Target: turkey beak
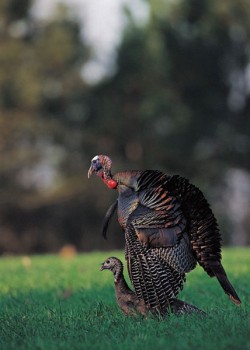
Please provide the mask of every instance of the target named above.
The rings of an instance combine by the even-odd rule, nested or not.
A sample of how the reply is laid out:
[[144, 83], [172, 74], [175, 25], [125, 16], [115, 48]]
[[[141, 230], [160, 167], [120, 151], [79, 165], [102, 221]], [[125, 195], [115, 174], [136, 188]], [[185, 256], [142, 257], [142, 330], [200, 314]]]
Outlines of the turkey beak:
[[103, 271], [105, 269], [104, 264], [103, 262], [100, 267], [100, 271]]
[[92, 164], [91, 165], [88, 171], [88, 180], [91, 176], [95, 171], [95, 169]]

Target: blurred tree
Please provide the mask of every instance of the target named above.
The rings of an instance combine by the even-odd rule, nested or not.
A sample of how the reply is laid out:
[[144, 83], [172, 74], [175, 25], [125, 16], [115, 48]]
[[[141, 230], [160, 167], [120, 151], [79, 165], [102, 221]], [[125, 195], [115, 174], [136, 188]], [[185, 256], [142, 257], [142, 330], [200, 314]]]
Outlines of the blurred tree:
[[87, 111], [85, 102], [87, 90], [80, 73], [83, 64], [89, 56], [89, 51], [80, 39], [80, 26], [76, 19], [72, 17], [67, 8], [60, 5], [54, 17], [47, 21], [42, 23], [35, 22], [29, 13], [31, 1], [24, 1], [21, 6], [18, 0], [6, 0], [1, 2], [0, 13], [1, 18], [0, 39], [1, 44], [0, 59], [0, 106], [1, 110], [0, 119], [0, 147], [2, 156], [0, 165], [1, 193], [1, 201], [5, 202], [6, 195], [10, 201], [23, 203], [26, 197], [21, 196], [21, 192], [25, 196], [31, 194], [34, 199], [34, 194], [51, 187], [55, 187], [55, 180], [59, 186], [61, 178], [72, 175], [74, 169], [80, 171], [82, 128], [87, 117]]
[[[209, 199], [215, 202], [222, 189], [225, 174], [231, 166], [249, 170], [250, 142], [250, 95], [249, 80], [250, 8], [247, 1], [238, 1], [178, 0], [173, 2], [163, 1], [149, 1], [151, 15], [146, 27], [137, 26], [131, 19], [117, 54], [117, 71], [113, 78], [99, 86], [92, 96], [90, 124], [93, 130], [98, 129], [98, 147], [102, 153], [111, 153], [120, 160], [119, 167], [139, 167], [164, 168], [171, 173], [176, 172], [188, 177], [204, 189]], [[226, 216], [225, 207], [222, 215]]]
[[[113, 227], [111, 240], [106, 244], [99, 237], [100, 224], [108, 202], [113, 200], [116, 194], [106, 189], [99, 181], [84, 181], [90, 158], [96, 154], [110, 154], [114, 162], [114, 169], [139, 168], [149, 168], [162, 169], [185, 176], [201, 187], [215, 206], [224, 228], [228, 227], [228, 242], [250, 243], [245, 233], [249, 222], [249, 195], [250, 172], [248, 159], [250, 154], [250, 87], [249, 80], [250, 8], [247, 0], [234, 1], [230, 0], [178, 0], [174, 1], [160, 0], [148, 1], [150, 12], [149, 21], [144, 25], [138, 25], [126, 8], [127, 24], [121, 44], [117, 51], [116, 70], [113, 76], [92, 88], [86, 85], [81, 74], [83, 65], [89, 57], [90, 51], [80, 37], [80, 27], [78, 21], [65, 6], [60, 5], [53, 17], [41, 23], [30, 16], [31, 1], [3, 0], [0, 4], [0, 177], [0, 252], [11, 251], [15, 252], [54, 251], [66, 243], [71, 243], [84, 250], [96, 248], [104, 249], [122, 246], [122, 236], [117, 226]], [[242, 232], [240, 240], [230, 238], [238, 230]], [[231, 193], [235, 194], [228, 211], [228, 205]]]
[[[88, 114], [86, 99], [88, 89], [81, 75], [82, 66], [89, 57], [90, 51], [80, 37], [80, 25], [69, 9], [62, 5], [58, 6], [54, 16], [43, 22], [36, 21], [30, 14], [31, 0], [22, 1], [16, 0], [2, 0], [0, 6], [0, 149], [1, 154], [0, 169], [0, 252], [9, 251], [19, 252], [36, 250], [41, 251], [58, 249], [64, 242], [81, 240], [83, 222], [81, 219], [72, 232], [67, 231], [74, 223], [64, 224], [68, 221], [76, 221], [75, 203], [79, 203], [79, 198], [85, 189], [85, 183], [82, 179], [84, 152], [82, 145], [85, 133], [84, 129]], [[81, 211], [90, 205], [82, 203]], [[83, 219], [89, 216], [86, 211]], [[89, 163], [89, 154], [86, 159]]]

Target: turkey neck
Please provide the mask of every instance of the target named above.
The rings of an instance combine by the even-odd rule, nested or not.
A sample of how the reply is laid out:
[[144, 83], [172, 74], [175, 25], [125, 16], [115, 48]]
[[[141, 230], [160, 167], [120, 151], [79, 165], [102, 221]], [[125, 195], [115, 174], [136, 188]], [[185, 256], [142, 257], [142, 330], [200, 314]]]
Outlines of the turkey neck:
[[118, 272], [117, 277], [115, 277], [115, 281], [114, 282], [115, 286], [116, 294], [117, 299], [119, 299], [121, 293], [127, 292], [131, 290], [130, 289], [128, 286], [126, 281], [125, 280], [123, 273], [123, 271], [122, 270]]
[[134, 190], [135, 192], [137, 189], [137, 180], [141, 173], [141, 171], [125, 171], [123, 172], [119, 172], [117, 173], [113, 176], [111, 177], [118, 183], [118, 191], [119, 193], [121, 189], [119, 189], [120, 186], [123, 186], [128, 187]]
[[123, 269], [123, 265], [122, 263], [117, 261], [117, 262], [113, 268], [111, 270], [113, 273], [114, 277], [114, 281], [116, 288], [121, 289], [122, 287], [122, 289], [126, 288], [127, 285], [125, 279], [124, 280]]

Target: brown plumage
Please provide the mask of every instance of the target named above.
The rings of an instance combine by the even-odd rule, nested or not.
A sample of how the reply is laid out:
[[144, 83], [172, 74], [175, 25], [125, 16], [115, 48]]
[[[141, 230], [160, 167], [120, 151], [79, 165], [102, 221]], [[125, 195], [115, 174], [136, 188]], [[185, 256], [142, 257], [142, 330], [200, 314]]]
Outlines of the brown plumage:
[[166, 308], [171, 308], [176, 302], [176, 298], [185, 280], [185, 274], [195, 268], [197, 261], [210, 276], [216, 276], [223, 289], [236, 304], [240, 304], [240, 299], [229, 281], [221, 263], [221, 237], [216, 220], [208, 204], [201, 191], [186, 179], [177, 175], [170, 176], [159, 171], [148, 170], [142, 171], [130, 171], [120, 172], [112, 176], [111, 171], [111, 160], [106, 156], [97, 156], [93, 158], [89, 172], [89, 176], [94, 172], [100, 177], [109, 188], [117, 188], [119, 195], [117, 201], [111, 206], [105, 219], [103, 232], [105, 236], [109, 221], [117, 208], [118, 210], [118, 220], [125, 233], [125, 252], [129, 274], [131, 280], [138, 298], [143, 300], [150, 309], [164, 313]]
[[106, 269], [111, 271], [114, 276], [114, 281], [116, 297], [117, 303], [121, 310], [125, 315], [133, 315], [140, 314], [146, 317], [148, 310], [143, 300], [139, 300], [136, 295], [128, 286], [125, 280], [123, 273], [123, 264], [118, 258], [114, 257], [110, 257], [103, 262], [100, 269], [102, 271]]
[[[123, 274], [123, 265], [121, 261], [115, 257], [110, 257], [101, 264], [100, 271], [109, 270], [113, 273], [114, 279], [115, 290], [117, 303], [123, 313], [123, 314], [133, 316], [140, 314], [145, 317], [149, 312], [154, 310], [149, 310], [144, 301], [138, 299], [137, 295], [129, 288]], [[175, 299], [168, 310], [169, 305], [167, 301], [166, 308], [162, 311], [160, 315], [163, 316], [169, 313], [170, 311], [178, 315], [186, 313], [198, 313], [202, 315], [206, 315], [203, 311], [192, 305], [180, 300]], [[155, 310], [158, 313], [159, 310]]]

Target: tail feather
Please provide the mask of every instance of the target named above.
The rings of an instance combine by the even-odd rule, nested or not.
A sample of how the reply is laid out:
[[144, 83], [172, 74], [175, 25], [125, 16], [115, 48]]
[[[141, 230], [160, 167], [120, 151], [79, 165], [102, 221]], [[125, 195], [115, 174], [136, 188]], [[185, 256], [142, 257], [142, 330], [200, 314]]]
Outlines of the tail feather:
[[218, 265], [218, 266], [212, 268], [212, 270], [214, 274], [217, 278], [220, 284], [224, 291], [229, 297], [236, 305], [240, 305], [241, 303], [241, 301], [234, 288], [228, 279], [225, 271], [222, 265]]

